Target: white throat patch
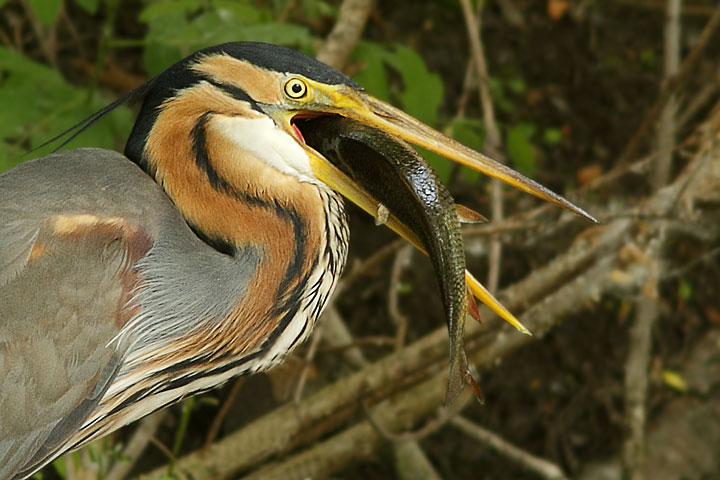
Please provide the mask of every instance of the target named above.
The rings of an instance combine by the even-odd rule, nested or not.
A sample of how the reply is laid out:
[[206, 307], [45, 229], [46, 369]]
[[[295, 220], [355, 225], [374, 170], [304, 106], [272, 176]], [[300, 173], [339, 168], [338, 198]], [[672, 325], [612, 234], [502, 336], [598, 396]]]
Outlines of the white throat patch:
[[255, 118], [231, 117], [218, 115], [212, 121], [213, 128], [217, 128], [219, 133], [229, 139], [241, 149], [250, 153], [257, 158], [281, 172], [296, 177], [299, 181], [317, 184], [321, 184], [311, 169], [308, 155], [292, 136], [277, 127], [269, 117]]

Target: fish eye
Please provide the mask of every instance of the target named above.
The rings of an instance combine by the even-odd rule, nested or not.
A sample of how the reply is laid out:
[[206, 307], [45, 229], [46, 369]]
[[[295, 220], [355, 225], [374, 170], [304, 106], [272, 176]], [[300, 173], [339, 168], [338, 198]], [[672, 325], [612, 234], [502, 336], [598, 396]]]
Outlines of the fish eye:
[[292, 78], [286, 82], [284, 86], [284, 91], [287, 97], [294, 99], [301, 99], [307, 95], [308, 88], [305, 82], [298, 78]]

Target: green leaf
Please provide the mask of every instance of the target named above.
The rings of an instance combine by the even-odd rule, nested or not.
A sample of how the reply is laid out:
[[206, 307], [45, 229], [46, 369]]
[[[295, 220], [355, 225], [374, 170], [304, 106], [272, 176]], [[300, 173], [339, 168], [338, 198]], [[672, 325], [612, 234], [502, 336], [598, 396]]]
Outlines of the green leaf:
[[65, 460], [61, 458], [54, 461], [53, 461], [52, 465], [56, 472], [60, 477], [64, 479], [67, 478], [67, 466]]
[[246, 25], [250, 25], [271, 22], [274, 18], [269, 10], [265, 10], [260, 8], [253, 2], [246, 0], [244, 2], [236, 0], [214, 0], [213, 5], [214, 9], [218, 11], [221, 17], [225, 15], [232, 15], [232, 20]]
[[148, 41], [143, 54], [143, 65], [147, 73], [150, 77], [157, 75], [174, 63], [183, 58], [180, 48], [175, 46], [170, 46], [154, 41]]
[[183, 17], [188, 13], [203, 8], [206, 3], [202, 0], [171, 0], [173, 1], [152, 2], [140, 12], [138, 19], [144, 23], [150, 23], [156, 20], [170, 15], [176, 18]]
[[508, 81], [508, 88], [513, 94], [520, 95], [524, 94], [527, 90], [527, 85], [524, 80], [520, 77], [514, 77]]
[[515, 105], [508, 97], [506, 93], [506, 89], [503, 83], [499, 78], [491, 76], [489, 82], [490, 95], [494, 104], [498, 110], [508, 113], [512, 113], [515, 109]]
[[308, 46], [312, 43], [313, 39], [308, 29], [303, 26], [290, 24], [272, 23], [267, 23], [260, 25], [248, 26], [240, 29], [242, 35], [244, 39], [248, 40], [299, 47], [302, 46]]
[[563, 138], [563, 134], [561, 128], [546, 128], [543, 132], [543, 141], [546, 145], [551, 146], [557, 146], [562, 142]]
[[654, 49], [650, 48], [644, 48], [640, 53], [639, 58], [642, 65], [650, 69], [655, 69], [658, 64], [658, 56]]
[[370, 93], [380, 99], [386, 101], [390, 101], [389, 84], [388, 77], [385, 68], [385, 59], [387, 55], [386, 49], [374, 43], [368, 42], [360, 42], [353, 53], [353, 59], [362, 65], [362, 69], [354, 75], [354, 80]]
[[678, 286], [678, 297], [682, 300], [687, 302], [692, 299], [693, 290], [692, 285], [685, 279], [681, 279]]
[[525, 123], [520, 123], [510, 128], [507, 134], [507, 146], [508, 154], [516, 169], [525, 176], [533, 177], [535, 172], [536, 162], [534, 147], [531, 142], [531, 138], [535, 131], [535, 126]]
[[29, 5], [30, 9], [36, 18], [42, 23], [47, 26], [51, 26], [58, 17], [61, 10], [62, 0], [29, 0]]
[[402, 77], [404, 89], [400, 95], [402, 106], [406, 112], [427, 124], [434, 126], [437, 122], [437, 111], [443, 98], [444, 92], [443, 84], [440, 76], [429, 71], [422, 57], [413, 50], [399, 44], [394, 50], [393, 54], [387, 56], [387, 61]]
[[[0, 46], [0, 103], [4, 111], [0, 118], [0, 169], [10, 168], [16, 164], [28, 146], [35, 147], [106, 105], [109, 101], [98, 97], [90, 98], [86, 90], [69, 85], [57, 72], [44, 65], [34, 62], [11, 50]], [[122, 146], [132, 126], [132, 114], [126, 107], [118, 109], [71, 142], [67, 147], [89, 146], [114, 149]], [[33, 156], [50, 152], [51, 146], [40, 152], [34, 152]]]
[[305, 16], [309, 20], [316, 21], [322, 17], [336, 17], [337, 13], [337, 7], [325, 1], [319, 0], [301, 0], [300, 5]]
[[[482, 120], [475, 118], [470, 118], [465, 117], [461, 118], [456, 118], [451, 122], [450, 127], [453, 137], [461, 143], [475, 150], [481, 150], [484, 144], [485, 136], [484, 126]], [[480, 178], [481, 173], [467, 167], [463, 167], [461, 170], [462, 175], [466, 178], [468, 182], [474, 183]]]
[[173, 63], [196, 50], [210, 46], [231, 41], [250, 40], [291, 46], [311, 53], [314, 38], [306, 27], [298, 25], [274, 23], [270, 8], [262, 8], [257, 6], [256, 2], [249, 0], [216, 0], [212, 2], [196, 0], [178, 0], [169, 2], [155, 3], [145, 8], [139, 18], [149, 24], [143, 61], [148, 74], [155, 75]]
[[101, 0], [75, 0], [75, 2], [83, 9], [91, 14], [95, 14], [97, 11]]

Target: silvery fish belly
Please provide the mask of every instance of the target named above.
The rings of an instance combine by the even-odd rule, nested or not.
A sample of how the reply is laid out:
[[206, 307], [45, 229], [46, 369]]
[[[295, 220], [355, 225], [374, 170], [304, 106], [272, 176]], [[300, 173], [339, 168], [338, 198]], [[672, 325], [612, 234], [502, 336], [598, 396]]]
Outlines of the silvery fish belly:
[[467, 362], [463, 344], [464, 321], [468, 311], [468, 302], [474, 302], [467, 294], [465, 279], [465, 260], [463, 243], [455, 204], [449, 191], [440, 181], [434, 169], [413, 149], [405, 142], [384, 132], [342, 117], [321, 117], [303, 122], [302, 131], [306, 141], [349, 177], [364, 188], [378, 203], [378, 218], [380, 222], [397, 220], [409, 229], [409, 239], [428, 254], [432, 262], [440, 288], [450, 336], [450, 374], [446, 399], [447, 404], [451, 403], [462, 390], [467, 373]]

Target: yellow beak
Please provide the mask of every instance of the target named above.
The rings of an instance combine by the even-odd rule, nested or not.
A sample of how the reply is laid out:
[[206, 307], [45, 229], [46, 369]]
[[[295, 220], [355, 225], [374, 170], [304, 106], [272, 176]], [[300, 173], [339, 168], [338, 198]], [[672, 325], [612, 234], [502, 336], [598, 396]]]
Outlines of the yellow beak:
[[[582, 209], [537, 183], [506, 166], [484, 155], [465, 146], [394, 107], [364, 92], [345, 85], [332, 86], [310, 81], [311, 88], [314, 92], [314, 98], [300, 109], [284, 114], [293, 116], [340, 115], [380, 130], [413, 144], [421, 146], [468, 167], [553, 203], [595, 222], [594, 218]], [[310, 158], [311, 165], [316, 177], [375, 217], [379, 214], [380, 202], [311, 147], [303, 143]], [[523, 333], [530, 334], [528, 330], [466, 270], [466, 281], [474, 295], [498, 315]], [[412, 231], [391, 214], [384, 223], [424, 253], [422, 243]], [[288, 130], [290, 118], [286, 117]]]
[[505, 182], [513, 186], [582, 216], [594, 222], [598, 221], [582, 209], [534, 181], [504, 165], [484, 155], [465, 146], [428, 126], [393, 106], [366, 93], [343, 85], [330, 91], [328, 95], [331, 99], [330, 110], [326, 113], [335, 113], [384, 131], [408, 142], [425, 148], [482, 173]]

